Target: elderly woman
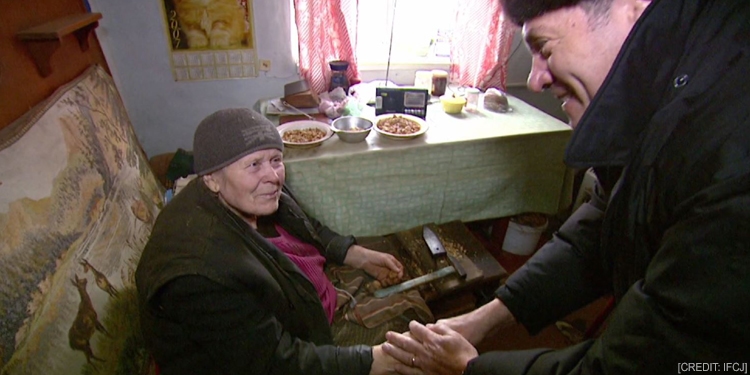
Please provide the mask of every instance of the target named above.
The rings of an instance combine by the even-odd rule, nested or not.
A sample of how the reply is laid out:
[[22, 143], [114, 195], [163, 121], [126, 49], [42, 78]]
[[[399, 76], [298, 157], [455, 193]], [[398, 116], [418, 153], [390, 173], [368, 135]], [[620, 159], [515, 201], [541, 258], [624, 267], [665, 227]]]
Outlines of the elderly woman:
[[227, 109], [211, 114], [199, 124], [194, 137], [194, 164], [198, 177], [184, 188], [160, 213], [136, 271], [142, 329], [147, 346], [164, 374], [385, 374], [395, 361], [382, 353], [380, 346], [334, 346], [330, 327], [336, 305], [336, 292], [322, 269], [326, 261], [362, 269], [385, 284], [395, 275], [402, 276], [402, 265], [392, 255], [371, 250], [356, 244], [354, 237], [339, 235], [304, 213], [284, 185], [283, 143], [273, 124], [258, 113], [247, 109]]

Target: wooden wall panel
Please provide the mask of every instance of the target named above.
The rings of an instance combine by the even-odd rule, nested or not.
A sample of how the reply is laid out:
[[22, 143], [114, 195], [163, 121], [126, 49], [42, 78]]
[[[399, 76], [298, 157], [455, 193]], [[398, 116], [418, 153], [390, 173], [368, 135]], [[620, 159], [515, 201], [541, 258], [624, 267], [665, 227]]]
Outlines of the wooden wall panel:
[[92, 64], [99, 64], [109, 71], [102, 51], [94, 33], [89, 38], [89, 50], [82, 52], [74, 35], [64, 37], [60, 46], [51, 57], [52, 72], [47, 77], [42, 77], [25, 43], [19, 40], [15, 34], [20, 31], [46, 23], [65, 16], [87, 12], [81, 0], [25, 0], [21, 1], [1, 0], [0, 5], [4, 9], [0, 13], [0, 128], [5, 127], [52, 93], [58, 87], [74, 78]]

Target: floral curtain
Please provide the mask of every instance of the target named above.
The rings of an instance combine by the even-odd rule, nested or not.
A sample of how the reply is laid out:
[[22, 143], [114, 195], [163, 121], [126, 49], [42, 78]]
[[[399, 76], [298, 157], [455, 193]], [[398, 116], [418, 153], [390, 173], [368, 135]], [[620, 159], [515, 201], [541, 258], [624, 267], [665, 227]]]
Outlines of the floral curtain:
[[300, 73], [310, 84], [312, 90], [318, 93], [327, 91], [330, 79], [330, 69], [327, 62], [335, 60], [344, 60], [350, 63], [347, 73], [350, 82], [359, 82], [359, 73], [355, 53], [355, 48], [358, 13], [358, 0], [294, 0], [295, 18], [298, 31], [299, 47], [299, 59]]
[[[505, 18], [499, 0], [459, 0], [459, 4], [456, 8], [456, 21], [451, 42], [451, 56], [450, 79], [451, 83], [483, 89], [494, 87], [506, 90], [507, 61], [516, 27]], [[355, 53], [358, 16], [358, 0], [294, 0], [295, 12], [299, 43], [299, 63], [301, 75], [308, 80], [313, 90], [320, 92], [327, 91], [330, 76], [329, 61], [336, 60], [345, 60], [351, 62], [347, 74], [350, 82], [359, 82], [359, 74]], [[425, 0], [425, 6], [429, 6], [429, 1]]]
[[455, 84], [476, 87], [484, 90], [491, 87], [506, 90], [507, 62], [516, 26], [504, 16], [500, 2], [496, 0], [472, 0], [461, 2], [457, 10], [456, 22], [451, 43], [451, 54], [450, 81]]

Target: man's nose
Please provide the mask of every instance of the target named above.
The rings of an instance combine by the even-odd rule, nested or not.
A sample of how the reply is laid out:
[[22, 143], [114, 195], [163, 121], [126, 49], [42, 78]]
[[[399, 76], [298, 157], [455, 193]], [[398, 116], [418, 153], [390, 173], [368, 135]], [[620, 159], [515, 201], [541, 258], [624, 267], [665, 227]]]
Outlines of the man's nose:
[[535, 57], [532, 57], [531, 69], [527, 81], [527, 87], [532, 91], [537, 92], [541, 92], [550, 87], [553, 81], [552, 76], [548, 68], [546, 60], [540, 57]]

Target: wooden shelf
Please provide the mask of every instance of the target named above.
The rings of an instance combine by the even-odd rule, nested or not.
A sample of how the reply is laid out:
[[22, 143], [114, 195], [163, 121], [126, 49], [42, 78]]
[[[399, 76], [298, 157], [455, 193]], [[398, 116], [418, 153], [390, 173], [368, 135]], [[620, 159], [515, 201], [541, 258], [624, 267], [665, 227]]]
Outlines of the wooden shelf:
[[62, 39], [70, 34], [74, 34], [82, 51], [87, 51], [89, 46], [88, 41], [89, 36], [94, 29], [98, 26], [98, 20], [102, 18], [101, 13], [85, 13], [67, 16], [53, 21], [18, 32], [16, 35], [19, 39], [26, 43], [42, 76], [44, 77], [50, 74], [52, 70], [50, 62], [51, 57], [61, 44]]

